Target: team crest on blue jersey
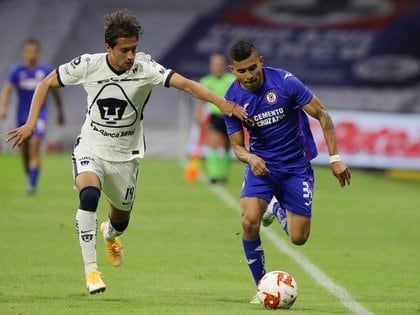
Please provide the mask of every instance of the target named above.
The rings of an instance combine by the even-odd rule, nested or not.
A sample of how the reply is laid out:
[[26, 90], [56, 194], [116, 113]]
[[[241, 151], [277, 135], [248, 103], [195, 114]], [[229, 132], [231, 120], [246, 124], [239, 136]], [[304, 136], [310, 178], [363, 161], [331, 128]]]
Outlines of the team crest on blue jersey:
[[278, 98], [276, 93], [272, 90], [271, 90], [266, 93], [265, 98], [268, 104], [274, 104], [276, 103]]

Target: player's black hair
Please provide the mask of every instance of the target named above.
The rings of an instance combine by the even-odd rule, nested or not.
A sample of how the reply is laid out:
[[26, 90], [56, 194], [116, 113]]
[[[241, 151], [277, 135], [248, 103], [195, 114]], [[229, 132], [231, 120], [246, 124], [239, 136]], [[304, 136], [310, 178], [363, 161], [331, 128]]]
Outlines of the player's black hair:
[[132, 12], [127, 9], [122, 9], [105, 16], [105, 41], [112, 49], [116, 44], [117, 39], [122, 37], [126, 38], [134, 36], [138, 39], [142, 33], [142, 29], [139, 22], [136, 17]]
[[41, 44], [39, 40], [33, 38], [29, 38], [25, 40], [23, 44], [23, 46], [27, 46], [25, 45], [31, 44], [35, 45], [39, 47], [41, 47]]
[[253, 54], [257, 54], [257, 50], [253, 43], [248, 41], [242, 40], [238, 42], [237, 42], [231, 46], [230, 51], [230, 57], [231, 61], [240, 61], [244, 60], [248, 58]]

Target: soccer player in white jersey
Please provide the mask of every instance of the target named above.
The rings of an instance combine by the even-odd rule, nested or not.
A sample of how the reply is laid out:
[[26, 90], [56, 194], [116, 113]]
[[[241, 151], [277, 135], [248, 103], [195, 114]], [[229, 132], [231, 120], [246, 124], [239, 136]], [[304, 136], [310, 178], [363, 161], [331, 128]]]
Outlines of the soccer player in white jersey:
[[86, 118], [75, 144], [72, 158], [75, 183], [79, 193], [80, 204], [76, 216], [76, 226], [85, 268], [87, 290], [92, 294], [103, 292], [106, 288], [98, 269], [96, 255], [97, 221], [96, 211], [101, 191], [105, 194], [109, 204], [108, 220], [100, 225], [110, 262], [115, 266], [120, 266], [123, 260], [123, 247], [119, 237], [128, 226], [130, 215], [134, 201], [139, 160], [144, 154], [144, 141], [142, 124], [144, 107], [148, 100], [154, 86], [174, 87], [200, 99], [213, 103], [226, 115], [234, 115], [240, 119], [246, 119], [246, 110], [232, 102], [228, 102], [214, 94], [200, 84], [165, 68], [137, 49], [141, 28], [137, 18], [129, 11], [124, 9], [105, 16], [105, 43], [106, 53], [86, 54], [60, 66], [39, 83], [34, 94], [28, 119], [24, 125], [8, 132], [9, 137], [7, 141], [13, 140], [13, 147], [22, 145], [34, 132], [38, 115], [49, 90], [53, 88], [82, 84], [87, 93], [87, 109]]

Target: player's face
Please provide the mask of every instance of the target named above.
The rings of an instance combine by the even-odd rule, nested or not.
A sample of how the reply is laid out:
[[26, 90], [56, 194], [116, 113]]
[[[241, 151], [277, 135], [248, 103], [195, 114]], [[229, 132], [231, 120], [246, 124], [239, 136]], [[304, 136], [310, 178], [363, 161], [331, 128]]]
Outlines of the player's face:
[[107, 49], [109, 54], [108, 60], [113, 68], [118, 71], [127, 71], [133, 66], [137, 50], [138, 40], [135, 36], [126, 38], [124, 37], [117, 38], [116, 45], [112, 48], [106, 44]]
[[259, 90], [263, 83], [263, 71], [262, 73], [263, 60], [262, 56], [257, 56], [256, 54], [252, 54], [250, 57], [241, 61], [232, 61], [232, 63], [229, 67], [241, 85], [245, 89], [253, 92]]
[[219, 54], [215, 55], [212, 55], [210, 59], [210, 67], [211, 73], [215, 76], [219, 78], [223, 76], [225, 73], [227, 69], [226, 68], [226, 60], [224, 56], [222, 55], [217, 55]]
[[37, 44], [33, 43], [28, 43], [24, 46], [23, 50], [23, 54], [22, 52], [24, 63], [29, 66], [36, 66], [38, 63], [40, 55], [40, 48]]

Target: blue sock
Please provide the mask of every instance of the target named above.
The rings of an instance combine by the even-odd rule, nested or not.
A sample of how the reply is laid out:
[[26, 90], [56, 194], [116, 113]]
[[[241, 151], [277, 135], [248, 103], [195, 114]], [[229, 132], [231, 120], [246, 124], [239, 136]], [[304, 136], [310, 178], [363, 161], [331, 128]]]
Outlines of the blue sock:
[[288, 236], [288, 228], [287, 217], [285, 209], [281, 207], [279, 203], [277, 202], [275, 202], [273, 208], [273, 213], [276, 217], [277, 220], [280, 224], [282, 228]]
[[39, 172], [39, 168], [37, 167], [33, 168], [31, 166], [28, 170], [29, 180], [30, 186], [33, 188], [35, 188], [38, 180]]
[[258, 282], [266, 272], [265, 267], [265, 258], [264, 253], [259, 235], [257, 238], [251, 241], [243, 240], [243, 246], [246, 258], [250, 269], [256, 284], [258, 284]]

